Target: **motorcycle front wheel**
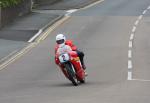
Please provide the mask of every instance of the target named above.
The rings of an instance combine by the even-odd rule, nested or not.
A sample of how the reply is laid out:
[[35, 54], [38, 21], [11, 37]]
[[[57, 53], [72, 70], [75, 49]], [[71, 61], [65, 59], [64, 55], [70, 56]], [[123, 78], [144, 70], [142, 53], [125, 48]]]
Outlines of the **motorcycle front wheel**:
[[65, 63], [65, 67], [67, 71], [69, 76], [69, 80], [73, 83], [74, 86], [77, 86], [78, 85], [78, 81], [76, 77], [74, 69], [72, 65], [73, 64], [67, 63]]

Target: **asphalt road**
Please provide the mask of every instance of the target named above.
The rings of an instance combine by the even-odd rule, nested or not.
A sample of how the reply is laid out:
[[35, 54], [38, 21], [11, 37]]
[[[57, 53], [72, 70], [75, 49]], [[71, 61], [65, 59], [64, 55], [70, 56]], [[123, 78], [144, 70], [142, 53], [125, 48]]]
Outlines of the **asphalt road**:
[[[101, 3], [87, 9], [78, 11], [79, 12], [74, 13], [70, 19], [61, 25], [54, 31], [42, 42], [25, 55], [18, 60], [8, 66], [0, 72], [0, 102], [3, 103], [149, 103], [150, 101], [150, 74], [150, 70], [149, 69], [150, 63], [149, 46], [150, 48], [149, 36], [150, 28], [149, 30], [150, 12], [150, 0], [106, 0]], [[84, 51], [86, 55], [85, 59], [89, 75], [87, 78], [86, 84], [80, 85], [78, 87], [74, 87], [67, 79], [65, 79], [61, 72], [57, 67], [54, 62], [54, 53], [55, 37], [57, 33], [62, 33], [66, 34], [67, 38], [73, 39], [75, 44]]]

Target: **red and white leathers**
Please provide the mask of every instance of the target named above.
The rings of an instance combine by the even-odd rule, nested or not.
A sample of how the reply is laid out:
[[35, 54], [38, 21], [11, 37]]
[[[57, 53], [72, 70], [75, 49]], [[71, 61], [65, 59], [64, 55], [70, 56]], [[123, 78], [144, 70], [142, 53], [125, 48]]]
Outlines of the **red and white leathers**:
[[[64, 46], [66, 47], [61, 48], [60, 45], [62, 44], [56, 44], [55, 51], [55, 56], [57, 52], [58, 53], [60, 54], [61, 52], [65, 52], [65, 50], [70, 50], [75, 51], [77, 50], [77, 47], [73, 44], [72, 40], [67, 40], [66, 39], [65, 44]], [[61, 67], [62, 67], [58, 59], [58, 58], [55, 57], [55, 63]], [[66, 52], [67, 52], [68, 51], [66, 51]]]

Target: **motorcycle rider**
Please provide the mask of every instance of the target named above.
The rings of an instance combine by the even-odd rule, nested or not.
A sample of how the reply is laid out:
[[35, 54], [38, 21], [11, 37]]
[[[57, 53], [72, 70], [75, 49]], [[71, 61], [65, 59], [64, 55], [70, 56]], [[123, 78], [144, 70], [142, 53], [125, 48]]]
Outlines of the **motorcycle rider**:
[[[84, 63], [84, 58], [83, 60], [84, 56], [84, 53], [83, 52], [78, 50], [76, 46], [73, 44], [72, 40], [66, 40], [66, 37], [62, 34], [58, 34], [56, 37], [56, 44], [57, 42], [55, 49], [55, 55], [58, 51], [61, 55], [62, 52], [66, 52], [71, 50], [72, 51], [76, 51], [80, 59], [82, 66], [82, 67], [84, 70], [84, 72], [86, 68], [85, 64]], [[55, 56], [55, 63], [61, 67], [62, 68], [63, 68], [59, 63], [59, 62]], [[85, 73], [86, 77], [87, 75], [86, 71]]]

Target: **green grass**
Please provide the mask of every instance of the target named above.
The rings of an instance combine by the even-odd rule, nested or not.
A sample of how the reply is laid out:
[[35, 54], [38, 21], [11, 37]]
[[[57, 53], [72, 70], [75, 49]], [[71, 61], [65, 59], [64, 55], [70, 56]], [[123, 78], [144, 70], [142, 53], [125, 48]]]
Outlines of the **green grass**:
[[11, 7], [12, 7], [18, 4], [22, 1], [24, 0], [0, 0], [0, 5], [2, 8]]

